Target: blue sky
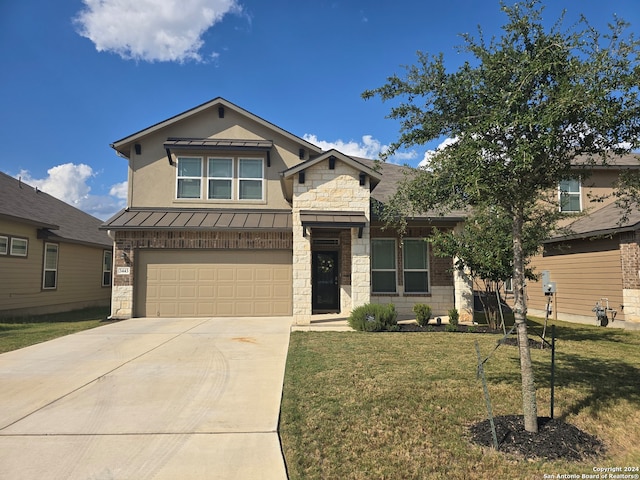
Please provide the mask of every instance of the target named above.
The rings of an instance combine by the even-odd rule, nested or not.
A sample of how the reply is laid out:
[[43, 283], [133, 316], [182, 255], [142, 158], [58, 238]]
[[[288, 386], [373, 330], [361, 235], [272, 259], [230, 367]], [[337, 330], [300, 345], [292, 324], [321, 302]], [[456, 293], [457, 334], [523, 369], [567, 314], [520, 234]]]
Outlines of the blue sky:
[[[417, 51], [444, 53], [447, 66], [454, 70], [464, 58], [454, 49], [462, 43], [459, 33], [476, 33], [479, 24], [487, 37], [498, 34], [506, 20], [497, 0], [340, 0], [64, 0], [0, 0], [0, 52], [4, 67], [0, 82], [0, 137], [3, 147], [0, 169], [104, 220], [125, 205], [127, 163], [108, 146], [114, 141], [219, 96], [226, 99], [279, 126], [322, 147], [373, 158], [398, 136], [398, 123], [385, 118], [390, 108], [376, 99], [365, 101], [359, 95], [366, 89], [381, 86], [389, 75], [403, 72], [403, 66], [415, 63]], [[601, 31], [615, 14], [630, 22], [635, 32], [640, 25], [640, 2], [636, 0], [546, 0], [545, 20], [552, 24], [566, 8], [568, 26], [582, 13]], [[394, 160], [417, 166], [427, 150], [437, 148], [438, 140]]]

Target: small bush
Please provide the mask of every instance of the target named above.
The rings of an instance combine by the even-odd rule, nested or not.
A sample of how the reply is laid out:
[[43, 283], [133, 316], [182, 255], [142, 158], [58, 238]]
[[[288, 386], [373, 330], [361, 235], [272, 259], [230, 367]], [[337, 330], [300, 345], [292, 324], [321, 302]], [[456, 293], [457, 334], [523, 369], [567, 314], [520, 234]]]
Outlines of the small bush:
[[383, 304], [367, 304], [362, 306], [355, 308], [348, 319], [349, 326], [355, 330], [360, 331], [374, 332], [385, 331], [397, 331], [399, 328], [397, 322], [397, 313], [393, 304], [381, 305]]
[[450, 323], [445, 325], [445, 331], [450, 332], [456, 332], [457, 330], [457, 325], [455, 325]]
[[459, 314], [458, 309], [454, 308], [448, 311], [449, 320], [449, 324], [454, 326], [457, 327], [459, 322]]
[[419, 325], [423, 327], [427, 325], [431, 316], [432, 310], [430, 306], [426, 304], [414, 304], [413, 311], [416, 315], [416, 320]]

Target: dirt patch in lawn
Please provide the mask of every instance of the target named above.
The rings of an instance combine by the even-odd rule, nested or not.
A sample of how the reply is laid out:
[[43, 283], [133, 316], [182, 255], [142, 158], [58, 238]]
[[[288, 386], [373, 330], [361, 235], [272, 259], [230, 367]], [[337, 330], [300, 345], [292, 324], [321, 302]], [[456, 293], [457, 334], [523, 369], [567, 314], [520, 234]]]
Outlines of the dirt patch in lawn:
[[[494, 417], [494, 421], [499, 448], [499, 451], [533, 459], [581, 461], [587, 459], [596, 457], [604, 453], [605, 449], [601, 441], [576, 427], [561, 420], [542, 417], [538, 418], [538, 433], [525, 432], [523, 416], [511, 415]], [[493, 447], [493, 437], [489, 419], [472, 425], [469, 429], [472, 442], [485, 446]]]

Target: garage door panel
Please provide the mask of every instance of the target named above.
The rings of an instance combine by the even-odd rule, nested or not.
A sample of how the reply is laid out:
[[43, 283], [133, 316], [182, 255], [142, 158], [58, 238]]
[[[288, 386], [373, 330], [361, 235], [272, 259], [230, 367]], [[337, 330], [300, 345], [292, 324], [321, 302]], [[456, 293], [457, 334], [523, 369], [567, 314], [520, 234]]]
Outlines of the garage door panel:
[[189, 299], [193, 300], [198, 298], [198, 295], [196, 293], [197, 288], [195, 285], [191, 286], [184, 286], [184, 285], [179, 287], [179, 298], [181, 302], [184, 302], [184, 300]]
[[177, 292], [177, 285], [160, 285], [157, 289], [159, 299], [175, 299], [178, 297]]
[[241, 282], [251, 282], [255, 281], [254, 274], [255, 272], [253, 268], [238, 268], [237, 271], [236, 281]]
[[135, 311], [137, 316], [264, 316], [292, 314], [292, 255], [290, 251], [206, 251], [141, 250], [137, 256]]
[[198, 270], [198, 281], [200, 282], [204, 282], [209, 283], [214, 281], [215, 279], [215, 270], [212, 268], [204, 267]]
[[235, 273], [234, 269], [227, 265], [221, 265], [217, 270], [217, 282], [231, 281], [235, 281]]
[[255, 297], [254, 293], [254, 289], [253, 285], [237, 285], [236, 290], [235, 297], [239, 299], [244, 300], [250, 303]]
[[193, 282], [197, 280], [197, 269], [193, 268], [182, 268], [179, 272], [179, 277], [181, 282]]
[[273, 287], [270, 285], [256, 285], [254, 291], [254, 298], [261, 300], [273, 298]]
[[158, 273], [158, 282], [169, 282], [174, 281], [174, 282], [178, 280], [178, 271], [172, 268], [164, 268], [160, 267]]
[[205, 301], [204, 299], [210, 299], [214, 298], [214, 289], [213, 285], [198, 285], [198, 297], [199, 297]]
[[279, 282], [285, 283], [283, 282], [288, 282], [290, 277], [291, 277], [291, 273], [290, 269], [281, 267], [272, 270], [273, 281], [281, 283]]

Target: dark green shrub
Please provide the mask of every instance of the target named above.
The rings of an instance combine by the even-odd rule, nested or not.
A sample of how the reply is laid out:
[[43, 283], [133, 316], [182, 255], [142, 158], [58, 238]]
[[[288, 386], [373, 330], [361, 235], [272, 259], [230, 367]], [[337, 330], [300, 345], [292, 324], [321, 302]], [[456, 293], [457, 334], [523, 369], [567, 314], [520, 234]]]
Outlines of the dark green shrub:
[[348, 319], [349, 326], [355, 330], [360, 331], [374, 332], [385, 331], [397, 331], [399, 328], [397, 322], [397, 313], [393, 304], [367, 304], [362, 306], [355, 308]]
[[456, 327], [458, 326], [459, 318], [459, 313], [457, 309], [453, 308], [448, 311], [449, 320], [449, 324], [453, 325]]
[[419, 325], [423, 327], [427, 325], [431, 316], [432, 310], [430, 306], [426, 304], [420, 304], [414, 304], [413, 311], [416, 315], [416, 320]]

